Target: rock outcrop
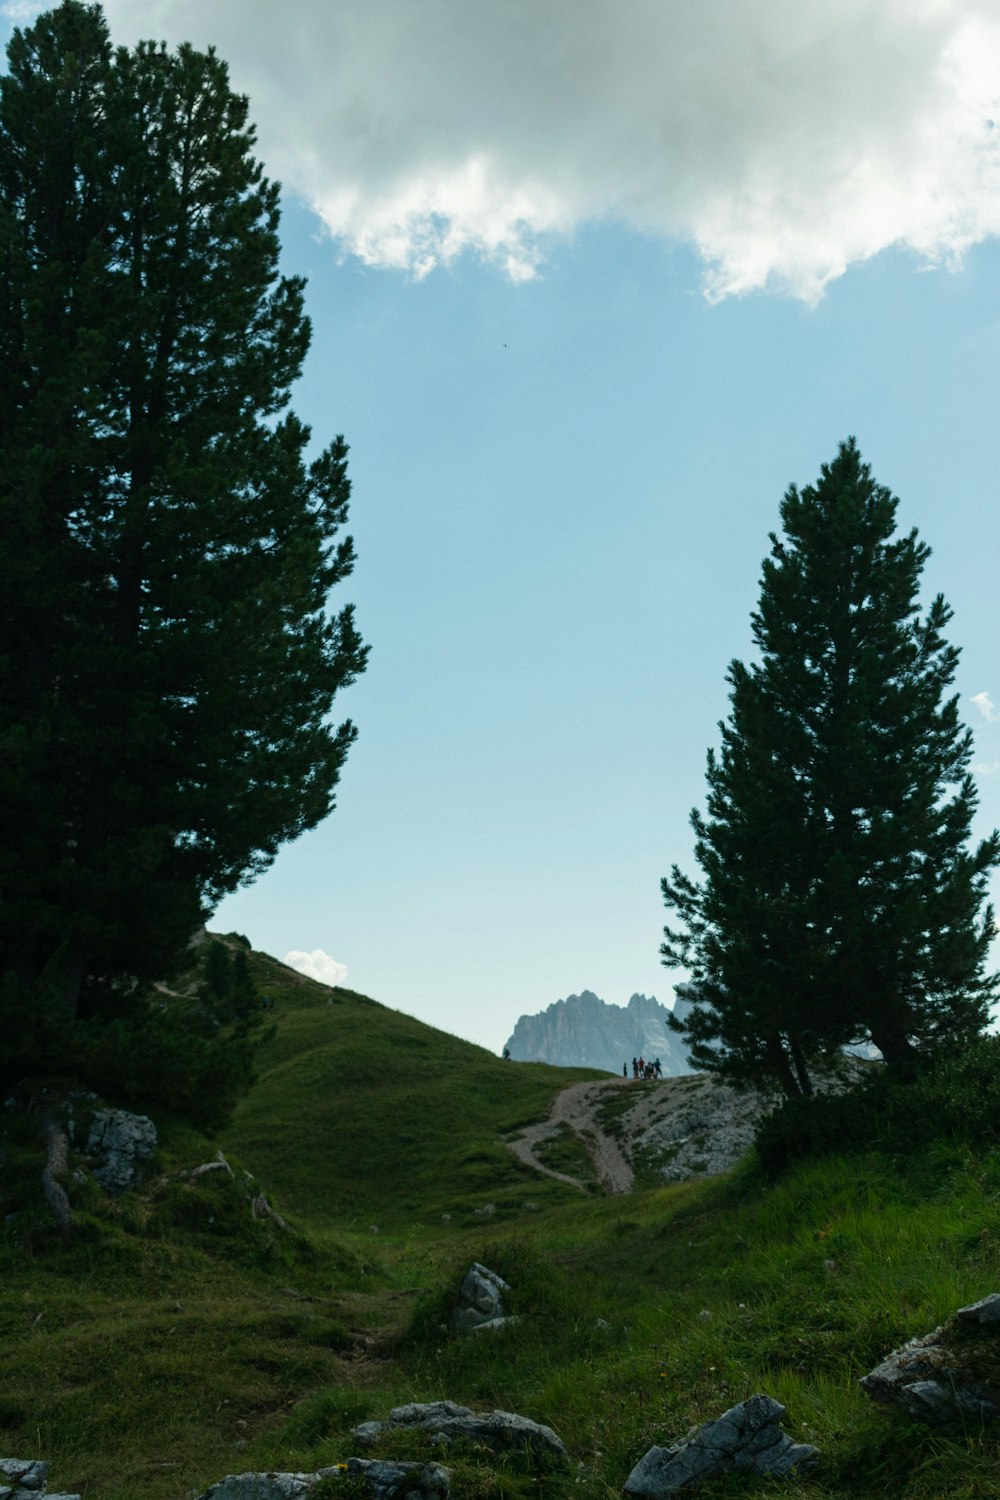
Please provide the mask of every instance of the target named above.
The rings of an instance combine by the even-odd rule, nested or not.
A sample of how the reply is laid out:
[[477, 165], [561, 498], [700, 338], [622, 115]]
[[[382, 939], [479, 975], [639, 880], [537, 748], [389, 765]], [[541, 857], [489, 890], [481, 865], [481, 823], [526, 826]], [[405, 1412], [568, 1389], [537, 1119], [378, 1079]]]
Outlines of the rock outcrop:
[[49, 1463], [39, 1460], [22, 1460], [11, 1458], [0, 1458], [0, 1500], [82, 1500], [78, 1494], [54, 1494], [47, 1489]]
[[245, 1472], [227, 1476], [213, 1485], [200, 1496], [198, 1500], [299, 1500], [309, 1494], [322, 1477], [321, 1473], [289, 1472]]
[[756, 1127], [769, 1102], [757, 1094], [741, 1092], [707, 1074], [698, 1074], [671, 1084], [666, 1100], [643, 1126], [637, 1120], [632, 1142], [632, 1152], [648, 1153], [659, 1160], [662, 1177], [666, 1182], [678, 1182], [728, 1171], [753, 1144]]
[[557, 1001], [539, 1014], [520, 1017], [506, 1046], [514, 1060], [546, 1062], [558, 1066], [593, 1067], [621, 1075], [624, 1063], [631, 1069], [632, 1057], [659, 1058], [665, 1076], [690, 1072], [682, 1039], [668, 1028], [669, 1009], [654, 998], [635, 993], [625, 1007], [609, 1004], [588, 990]]
[[859, 1381], [860, 1385], [872, 1399], [930, 1425], [991, 1422], [1000, 1418], [1000, 1293], [995, 1293], [957, 1311], [948, 1322], [924, 1336], [905, 1343]]
[[787, 1409], [767, 1394], [756, 1394], [697, 1430], [691, 1437], [668, 1448], [652, 1447], [633, 1469], [623, 1487], [626, 1494], [640, 1500], [659, 1500], [727, 1473], [737, 1472], [777, 1478], [815, 1460], [819, 1452], [810, 1445], [795, 1444], [779, 1425]]
[[205, 1491], [197, 1500], [305, 1500], [321, 1481], [342, 1479], [352, 1496], [358, 1493], [356, 1486], [360, 1480], [370, 1500], [445, 1500], [450, 1491], [450, 1471], [436, 1463], [426, 1463], [368, 1460], [352, 1457], [347, 1462], [310, 1473], [292, 1472], [251, 1472], [228, 1476]]
[[459, 1303], [452, 1316], [452, 1327], [454, 1331], [462, 1331], [500, 1327], [512, 1321], [507, 1314], [503, 1295], [511, 1290], [508, 1283], [496, 1273], [478, 1262], [472, 1262], [463, 1280], [459, 1294]]
[[339, 1465], [334, 1472], [348, 1479], [362, 1479], [373, 1500], [417, 1500], [445, 1500], [450, 1492], [451, 1472], [445, 1467], [436, 1463], [401, 1462], [352, 1458], [341, 1469]]
[[103, 1109], [94, 1112], [86, 1147], [87, 1154], [104, 1159], [93, 1173], [94, 1178], [109, 1195], [118, 1196], [135, 1186], [141, 1163], [152, 1155], [157, 1143], [156, 1128], [148, 1117], [119, 1109]]
[[366, 1421], [352, 1430], [352, 1436], [361, 1444], [373, 1444], [385, 1433], [405, 1428], [421, 1434], [428, 1440], [448, 1444], [458, 1438], [467, 1438], [495, 1453], [528, 1451], [536, 1458], [566, 1460], [567, 1453], [564, 1445], [553, 1429], [517, 1414], [497, 1410], [484, 1414], [476, 1414], [469, 1408], [446, 1400], [428, 1403], [412, 1403], [392, 1409], [387, 1420]]

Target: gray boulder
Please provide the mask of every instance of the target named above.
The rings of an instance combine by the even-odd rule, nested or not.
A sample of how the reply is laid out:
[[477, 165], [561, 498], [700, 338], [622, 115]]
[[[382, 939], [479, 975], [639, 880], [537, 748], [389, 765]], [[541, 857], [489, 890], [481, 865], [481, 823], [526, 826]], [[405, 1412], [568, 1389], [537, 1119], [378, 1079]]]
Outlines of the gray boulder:
[[48, 1463], [40, 1460], [23, 1460], [3, 1457], [0, 1461], [0, 1500], [80, 1500], [80, 1495], [52, 1494], [47, 1490]]
[[227, 1476], [212, 1486], [200, 1496], [198, 1500], [298, 1500], [308, 1494], [318, 1481], [319, 1476], [314, 1473], [290, 1472], [246, 1472], [240, 1474]]
[[988, 1423], [1000, 1417], [1000, 1293], [995, 1293], [957, 1311], [949, 1321], [923, 1337], [906, 1342], [858, 1382], [873, 1400], [932, 1426], [960, 1422]]
[[778, 1478], [818, 1457], [815, 1447], [795, 1444], [778, 1425], [786, 1410], [783, 1405], [765, 1394], [756, 1394], [697, 1430], [691, 1437], [668, 1448], [651, 1447], [631, 1472], [624, 1486], [625, 1494], [645, 1500], [660, 1500], [701, 1482], [733, 1471]]
[[103, 1158], [102, 1164], [93, 1171], [94, 1178], [109, 1195], [117, 1196], [134, 1187], [138, 1179], [138, 1164], [151, 1156], [158, 1142], [155, 1127], [148, 1117], [117, 1109], [107, 1109], [94, 1112], [86, 1148], [88, 1155]]
[[[989, 1328], [993, 1325], [1000, 1325], [1000, 1293], [992, 1293], [972, 1304], [958, 1310], [954, 1316], [957, 1323], [965, 1328]], [[1000, 1327], [996, 1330], [1000, 1333]]]
[[566, 1447], [551, 1428], [514, 1413], [495, 1410], [486, 1414], [476, 1414], [470, 1409], [450, 1401], [440, 1401], [429, 1403], [412, 1403], [392, 1409], [387, 1420], [366, 1422], [352, 1430], [352, 1434], [359, 1443], [374, 1443], [382, 1434], [402, 1428], [422, 1433], [430, 1440], [450, 1443], [457, 1438], [467, 1438], [481, 1444], [493, 1453], [528, 1450], [536, 1458], [546, 1456], [560, 1460], [567, 1459]]
[[495, 1326], [507, 1316], [502, 1294], [510, 1291], [509, 1284], [499, 1275], [483, 1265], [473, 1262], [466, 1273], [459, 1292], [459, 1304], [452, 1316], [452, 1326], [455, 1331], [465, 1331], [485, 1325]]
[[352, 1457], [346, 1463], [321, 1469], [312, 1473], [290, 1472], [252, 1472], [228, 1476], [211, 1487], [200, 1496], [198, 1500], [301, 1500], [309, 1495], [323, 1479], [361, 1480], [372, 1500], [445, 1500], [450, 1491], [450, 1471], [435, 1463], [373, 1461]]
[[446, 1500], [450, 1492], [450, 1470], [436, 1463], [421, 1463], [368, 1460], [352, 1457], [343, 1468], [320, 1470], [318, 1478], [341, 1474], [350, 1479], [363, 1479], [373, 1500], [418, 1500]]

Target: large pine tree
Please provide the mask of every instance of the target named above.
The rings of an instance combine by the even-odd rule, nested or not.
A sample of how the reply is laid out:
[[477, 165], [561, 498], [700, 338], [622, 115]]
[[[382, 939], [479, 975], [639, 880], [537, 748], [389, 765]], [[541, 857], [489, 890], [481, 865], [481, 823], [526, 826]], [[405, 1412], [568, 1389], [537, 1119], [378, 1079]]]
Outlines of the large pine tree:
[[693, 1006], [681, 1024], [696, 1062], [744, 1083], [778, 1085], [788, 1096], [811, 1092], [814, 1067], [832, 1062], [845, 1044], [873, 1041], [890, 1066], [907, 1071], [921, 1051], [960, 1044], [982, 1031], [997, 982], [984, 972], [994, 924], [985, 889], [990, 872], [1000, 861], [1000, 834], [968, 847], [976, 794], [970, 774], [971, 734], [960, 722], [957, 696], [948, 696], [959, 654], [942, 636], [952, 613], [939, 595], [921, 619], [917, 588], [929, 550], [916, 534], [895, 535], [897, 499], [873, 479], [853, 440], [843, 444], [815, 487], [789, 488], [781, 508], [783, 537], [772, 536], [752, 624], [759, 660], [729, 666], [731, 714], [721, 727], [721, 750], [708, 754], [706, 813], [692, 813], [700, 882], [674, 868], [662, 891], [682, 925], [665, 929], [663, 963], [691, 969]]
[[349, 607], [330, 614], [327, 595], [353, 566], [351, 539], [336, 540], [347, 509], [346, 448], [340, 438], [308, 462], [309, 431], [286, 407], [310, 339], [301, 279], [279, 275], [278, 192], [255, 161], [246, 101], [231, 91], [223, 61], [185, 45], [174, 53], [152, 43], [113, 51], [100, 7], [67, 0], [12, 39], [0, 94], [0, 792], [0, 968], [9, 1015], [23, 1018], [33, 1000], [60, 1004], [67, 1016], [122, 1003], [145, 980], [159, 975], [217, 899], [264, 868], [281, 845], [326, 816], [354, 728], [327, 722], [334, 694], [363, 668], [365, 656]]

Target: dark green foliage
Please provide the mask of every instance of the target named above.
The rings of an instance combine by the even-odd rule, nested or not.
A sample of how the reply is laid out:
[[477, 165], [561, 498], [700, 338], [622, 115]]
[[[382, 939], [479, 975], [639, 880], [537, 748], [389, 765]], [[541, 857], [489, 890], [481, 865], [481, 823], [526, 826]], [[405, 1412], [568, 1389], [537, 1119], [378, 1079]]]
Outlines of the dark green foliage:
[[74, 1075], [86, 1077], [92, 1086], [140, 1111], [167, 1106], [205, 1131], [219, 1129], [253, 1078], [253, 1062], [258, 1036], [244, 1028], [217, 1027], [210, 1019], [189, 1011], [180, 1017], [149, 1002], [139, 1002], [129, 1016], [116, 1021], [73, 1026], [80, 1040], [73, 1064]]
[[247, 951], [241, 948], [232, 953], [223, 942], [211, 940], [205, 961], [202, 995], [220, 1021], [244, 1020], [261, 1008], [261, 999], [251, 972]]
[[957, 697], [947, 697], [959, 654], [942, 636], [951, 614], [940, 595], [920, 619], [916, 591], [929, 550], [915, 534], [895, 536], [896, 498], [874, 481], [851, 439], [813, 487], [789, 489], [781, 507], [784, 537], [772, 536], [752, 625], [759, 661], [729, 666], [731, 711], [718, 755], [709, 751], [707, 813], [692, 813], [701, 884], [674, 868], [662, 891], [682, 926], [665, 930], [664, 963], [690, 967], [692, 1010], [678, 1025], [697, 1064], [747, 1084], [769, 1084], [791, 1096], [810, 1093], [815, 1066], [834, 1066], [845, 1043], [874, 1041], [892, 1068], [911, 1069], [918, 1049], [946, 1052], [969, 1042], [984, 1026], [997, 982], [983, 973], [994, 924], [986, 898], [987, 875], [1000, 861], [1000, 835], [967, 848], [977, 798], [969, 770], [971, 735], [959, 722]]
[[0, 1040], [0, 1057], [5, 1062], [9, 1085], [16, 1084], [20, 1096], [29, 1097], [40, 1085], [71, 1089], [83, 1082], [92, 1090], [140, 1112], [170, 1110], [205, 1131], [219, 1129], [254, 1077], [254, 1059], [261, 1044], [273, 1036], [274, 1028], [259, 995], [247, 951], [213, 939], [188, 952], [188, 967], [180, 974], [181, 991], [160, 986], [144, 994], [124, 998], [111, 991], [101, 1011], [84, 1016], [68, 1016], [57, 997], [32, 998], [8, 982], [5, 1014], [13, 1019], [9, 1030]]
[[1000, 1147], [1000, 1037], [993, 1035], [979, 1039], [958, 1055], [923, 1063], [914, 1076], [901, 1081], [888, 1070], [874, 1069], [858, 1085], [844, 1093], [786, 1100], [760, 1122], [756, 1135], [757, 1153], [769, 1177], [784, 1172], [792, 1162], [825, 1155], [877, 1151], [902, 1157], [926, 1151], [937, 1142], [953, 1142], [984, 1150]]
[[0, 795], [5, 819], [0, 865], [0, 974], [7, 975], [2, 1020], [8, 1075], [35, 1045], [23, 1030], [27, 1006], [46, 1006], [52, 1018], [136, 1019], [149, 981], [166, 978], [185, 942], [219, 898], [268, 866], [280, 845], [326, 817], [354, 728], [327, 722], [334, 694], [363, 668], [365, 656], [349, 610], [328, 614], [327, 595], [352, 570], [351, 540], [335, 540], [347, 511], [346, 448], [340, 438], [307, 463], [309, 432], [286, 407], [310, 339], [301, 279], [278, 274], [278, 191], [255, 162], [245, 100], [231, 92], [224, 63], [185, 44], [174, 55], [151, 43], [113, 52], [100, 8], [68, 0], [11, 39], [8, 74], [0, 81], [0, 432]]
[[203, 987], [206, 994], [218, 1002], [225, 1003], [231, 998], [233, 983], [232, 965], [229, 953], [225, 945], [216, 940], [210, 942], [205, 964]]
[[141, 1113], [170, 1108], [203, 1130], [219, 1129], [254, 1077], [253, 1061], [258, 1045], [268, 1035], [258, 1016], [232, 1024], [221, 1023], [211, 1011], [201, 1006], [143, 997], [135, 999], [125, 1015], [100, 1019], [67, 1017], [60, 1006], [23, 1000], [9, 1006], [6, 1014], [14, 1018], [21, 1051], [8, 1050], [12, 1072], [23, 1080], [23, 1088], [32, 1089], [39, 1079], [52, 1079], [67, 1088], [85, 1081], [88, 1087]]

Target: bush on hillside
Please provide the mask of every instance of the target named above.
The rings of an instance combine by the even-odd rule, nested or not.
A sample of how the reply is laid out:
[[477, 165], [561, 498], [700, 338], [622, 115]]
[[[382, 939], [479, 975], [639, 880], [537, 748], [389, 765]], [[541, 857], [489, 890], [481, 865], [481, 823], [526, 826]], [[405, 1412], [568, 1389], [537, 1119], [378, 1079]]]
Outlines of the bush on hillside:
[[113, 1022], [88, 1035], [86, 1078], [89, 1085], [135, 1109], [148, 1110], [160, 1104], [207, 1133], [220, 1129], [253, 1080], [253, 1059], [258, 1039], [240, 1027], [212, 1033], [172, 1024], [170, 1013], [150, 1011], [138, 1018]]
[[0, 1043], [0, 1082], [6, 1092], [30, 1093], [40, 1078], [39, 1059], [45, 1059], [44, 1078], [69, 1088], [87, 1088], [118, 1104], [144, 1112], [162, 1107], [207, 1133], [219, 1129], [254, 1079], [253, 1060], [260, 1043], [271, 1034], [262, 1011], [234, 1015], [229, 1000], [218, 1006], [210, 998], [154, 995], [131, 1001], [127, 1012], [111, 1003], [103, 1013], [71, 1018], [57, 998], [23, 1006], [22, 1023]]
[[202, 965], [203, 978], [199, 990], [202, 999], [219, 1023], [243, 1020], [261, 1009], [261, 998], [251, 971], [247, 952], [242, 946], [232, 953], [226, 943], [213, 938], [209, 943]]
[[795, 1161], [812, 1157], [876, 1150], [892, 1155], [910, 1155], [940, 1140], [962, 1141], [979, 1147], [1000, 1145], [1000, 1036], [986, 1036], [952, 1057], [929, 1059], [911, 1080], [903, 1082], [879, 1068], [846, 1093], [788, 1100], [762, 1119], [754, 1139], [763, 1170], [771, 1177], [779, 1176]]

